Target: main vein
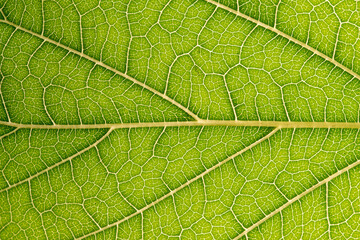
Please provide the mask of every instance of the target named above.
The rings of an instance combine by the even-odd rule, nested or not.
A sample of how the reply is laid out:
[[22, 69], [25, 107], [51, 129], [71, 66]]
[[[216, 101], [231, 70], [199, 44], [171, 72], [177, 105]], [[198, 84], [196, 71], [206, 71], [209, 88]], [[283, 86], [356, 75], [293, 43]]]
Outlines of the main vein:
[[53, 44], [67, 50], [68, 51], [79, 56], [92, 62], [127, 79], [159, 96], [169, 102], [176, 106], [188, 114], [196, 120], [199, 120], [199, 117], [188, 109], [173, 99], [151, 87], [122, 72], [88, 55], [78, 51], [51, 39], [43, 35], [41, 35], [32, 31], [22, 27], [7, 20], [4, 20], [0, 19], [0, 22], [13, 26], [14, 28], [28, 33], [41, 39], [45, 41]]
[[168, 193], [155, 201], [142, 208], [130, 215], [124, 218], [105, 227], [101, 228], [96, 231], [90, 233], [79, 238], [79, 239], [83, 239], [92, 235], [110, 228], [119, 224], [139, 214], [152, 207], [156, 204], [169, 197], [173, 195], [182, 189], [183, 189], [192, 183], [203, 177], [212, 171], [223, 165], [234, 158], [264, 141], [268, 139], [273, 135], [280, 129], [276, 128], [273, 130], [265, 136], [259, 139], [253, 143], [244, 148], [238, 152], [232, 155], [215, 165], [193, 178]]
[[309, 50], [315, 54], [332, 63], [336, 66], [347, 72], [355, 77], [360, 80], [360, 75], [345, 66], [334, 59], [328, 56], [314, 48], [299, 40], [273, 27], [242, 13], [224, 5], [213, 0], [204, 0], [222, 9], [226, 10], [258, 25], [259, 26], [263, 27], [291, 41]]
[[253, 121], [231, 120], [200, 120], [194, 121], [170, 122], [149, 122], [127, 123], [96, 124], [67, 125], [47, 125], [25, 124], [1, 121], [0, 120], [0, 125], [4, 125], [19, 128], [44, 129], [88, 129], [111, 128], [115, 129], [120, 128], [130, 128], [153, 127], [180, 127], [203, 126], [230, 126], [265, 127], [290, 128], [353, 128], [360, 129], [360, 122], [305, 122], [283, 121]]

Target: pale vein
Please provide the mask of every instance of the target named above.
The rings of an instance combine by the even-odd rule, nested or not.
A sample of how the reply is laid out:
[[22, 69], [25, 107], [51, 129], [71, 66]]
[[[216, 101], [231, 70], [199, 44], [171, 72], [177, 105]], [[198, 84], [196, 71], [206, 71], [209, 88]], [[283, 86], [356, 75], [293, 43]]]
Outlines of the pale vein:
[[27, 124], [8, 122], [4, 121], [0, 121], [0, 125], [4, 125], [19, 128], [42, 129], [88, 129], [111, 128], [117, 129], [124, 128], [132, 128], [155, 127], [185, 127], [208, 126], [226, 126], [241, 127], [239, 126], [248, 127], [266, 127], [289, 128], [347, 128], [360, 129], [360, 122], [306, 122], [284, 121], [253, 121], [231, 120], [199, 120], [197, 121], [166, 122], [149, 122], [127, 123], [91, 124], [67, 125], [47, 125]]

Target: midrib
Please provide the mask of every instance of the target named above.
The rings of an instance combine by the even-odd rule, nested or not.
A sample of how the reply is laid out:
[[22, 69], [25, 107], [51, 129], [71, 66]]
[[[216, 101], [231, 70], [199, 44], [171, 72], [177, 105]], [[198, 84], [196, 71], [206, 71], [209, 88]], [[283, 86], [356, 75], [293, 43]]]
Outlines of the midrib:
[[240, 126], [249, 127], [264, 127], [287, 128], [356, 128], [356, 129], [360, 128], [360, 122], [305, 122], [283, 121], [252, 121], [230, 120], [200, 120], [196, 121], [168, 122], [150, 122], [128, 123], [97, 124], [66, 125], [47, 125], [25, 124], [1, 121], [0, 120], [0, 125], [4, 125], [19, 128], [44, 129], [89, 129], [110, 128], [114, 129], [123, 128], [131, 128], [154, 127], [175, 127], [208, 126], [234, 126], [242, 127]]

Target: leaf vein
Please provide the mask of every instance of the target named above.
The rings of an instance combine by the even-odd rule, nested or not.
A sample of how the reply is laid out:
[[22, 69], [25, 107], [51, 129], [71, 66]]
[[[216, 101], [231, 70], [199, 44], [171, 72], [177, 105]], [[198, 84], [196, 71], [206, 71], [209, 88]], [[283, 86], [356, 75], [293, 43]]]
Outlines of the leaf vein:
[[236, 237], [233, 239], [235, 240], [239, 239], [254, 229], [259, 226], [267, 220], [269, 219], [290, 205], [306, 195], [324, 184], [326, 184], [332, 180], [333, 179], [355, 167], [359, 165], [360, 164], [360, 160], [355, 161], [355, 162], [340, 170], [314, 185], [310, 188], [293, 198], [260, 220], [248, 228]]
[[200, 120], [200, 118], [194, 113], [184, 106], [179, 103], [173, 99], [153, 88], [149, 86], [144, 83], [139, 81], [132, 77], [114, 68], [109, 66], [102, 62], [88, 55], [73, 49], [53, 40], [45, 36], [36, 33], [32, 31], [22, 27], [7, 20], [1, 20], [0, 18], [0, 22], [7, 24], [27, 33], [28, 33], [41, 39], [64, 49], [72, 53], [77, 55], [94, 63], [97, 65], [101, 66], [108, 70], [113, 72], [127, 79], [144, 88], [148, 90], [154, 94], [159, 96], [165, 100], [176, 106], [185, 112], [189, 115], [196, 120]]
[[150, 122], [128, 123], [95, 124], [64, 125], [48, 125], [26, 124], [16, 123], [12, 122], [0, 121], [0, 125], [4, 125], [19, 128], [44, 129], [88, 129], [111, 128], [115, 129], [126, 128], [160, 127], [178, 127], [201, 126], [232, 126], [255, 127], [267, 127], [290, 128], [345, 128], [360, 129], [360, 122], [306, 122], [284, 121], [253, 121], [231, 120], [199, 120], [197, 121], [166, 122]]
[[[85, 152], [94, 147], [95, 147], [101, 142], [108, 136], [110, 135], [110, 134], [114, 129], [115, 128], [110, 128], [104, 135], [95, 142], [87, 147], [79, 151], [73, 155], [60, 161], [57, 163], [37, 173], [31, 176], [16, 183], [5, 188], [0, 190], [0, 193], [11, 189], [26, 182], [28, 182], [44, 173], [45, 173], [55, 168], [64, 163], [69, 161]], [[13, 133], [15, 131], [13, 131], [9, 133]]]
[[161, 197], [144, 207], [130, 215], [105, 227], [99, 229], [95, 231], [83, 236], [77, 239], [83, 239], [90, 236], [103, 231], [119, 224], [126, 221], [131, 218], [139, 214], [141, 214], [148, 209], [152, 207], [163, 200], [174, 195], [174, 194], [188, 186], [192, 183], [201, 178], [202, 178], [209, 173], [236, 157], [264, 141], [268, 139], [281, 129], [279, 128], [275, 128], [269, 133], [268, 134], [249, 145], [236, 153], [221, 161], [217, 164], [208, 169], [195, 177], [186, 182], [180, 186]]
[[328, 56], [318, 50], [299, 40], [281, 31], [262, 22], [242, 13], [224, 5], [213, 0], [204, 0], [220, 8], [228, 11], [249, 21], [254, 23], [279, 35], [289, 40], [290, 41], [295, 43], [310, 51], [324, 59], [330, 62], [336, 66], [340, 68], [346, 72], [354, 76], [358, 79], [360, 80], [360, 75], [355, 72], [337, 61], [335, 59]]

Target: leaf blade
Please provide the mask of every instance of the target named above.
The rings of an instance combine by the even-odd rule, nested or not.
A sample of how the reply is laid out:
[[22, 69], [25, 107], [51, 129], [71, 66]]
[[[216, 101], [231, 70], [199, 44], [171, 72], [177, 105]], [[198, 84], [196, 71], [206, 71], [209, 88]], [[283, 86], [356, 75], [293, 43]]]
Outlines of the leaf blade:
[[[347, 231], [345, 224], [334, 228], [329, 212], [340, 209], [348, 215], [340, 221], [355, 221], [345, 209], [358, 200], [356, 194], [351, 195], [351, 204], [339, 206], [333, 199], [344, 200], [335, 185], [353, 178], [353, 169], [358, 163], [359, 96], [355, 53], [346, 44], [356, 44], [356, 25], [338, 30], [335, 40], [332, 31], [326, 32], [328, 20], [321, 19], [315, 25], [310, 18], [311, 31], [305, 45], [303, 33], [289, 33], [283, 21], [286, 6], [294, 2], [253, 1], [241, 6], [230, 1], [223, 5], [211, 0], [202, 1], [176, 0], [171, 2], [154, 0], [133, 2], [123, 1], [90, 1], [86, 4], [64, 0], [57, 3], [50, 1], [19, 2], [10, 0], [1, 3], [0, 27], [5, 30], [0, 33], [1, 67], [1, 100], [4, 107], [0, 112], [1, 123], [5, 126], [0, 139], [3, 147], [1, 179], [8, 184], [1, 190], [0, 233], [2, 238], [22, 238], [34, 236], [45, 238], [117, 238], [188, 237], [221, 238], [302, 236], [307, 238], [333, 236]], [[47, 138], [53, 133], [76, 131], [89, 133], [84, 139], [90, 139], [91, 132], [100, 132], [108, 130], [79, 148], [73, 154], [53, 161], [50, 153], [61, 154], [58, 149], [51, 149], [51, 144], [58, 144]], [[319, 18], [334, 17], [325, 4], [313, 7]], [[288, 232], [289, 226], [282, 223], [285, 218], [294, 221], [296, 230]], [[351, 184], [344, 184], [342, 192], [357, 191]], [[70, 147], [78, 146], [77, 140], [65, 138]], [[12, 138], [16, 149], [12, 152], [7, 141]], [[299, 209], [312, 203], [317, 204], [316, 208]], [[305, 221], [291, 212], [306, 214]], [[308, 217], [318, 211], [320, 219]], [[37, 12], [36, 18], [29, 18], [29, 12]], [[253, 8], [259, 8], [259, 15], [254, 15]], [[346, 38], [346, 30], [355, 34]], [[306, 231], [316, 235], [302, 235]], [[352, 62], [347, 56], [355, 56]]]

